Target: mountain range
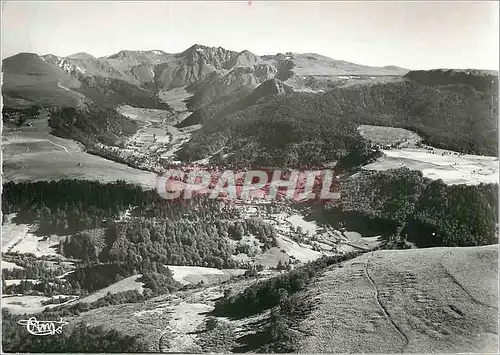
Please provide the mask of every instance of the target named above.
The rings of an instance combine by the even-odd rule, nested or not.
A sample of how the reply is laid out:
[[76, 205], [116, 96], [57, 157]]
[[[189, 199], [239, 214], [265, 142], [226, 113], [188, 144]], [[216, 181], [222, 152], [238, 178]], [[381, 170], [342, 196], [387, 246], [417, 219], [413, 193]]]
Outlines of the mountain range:
[[[225, 86], [228, 94], [232, 91], [228, 88], [255, 87], [267, 80], [274, 78], [285, 82], [296, 90], [319, 90], [319, 86], [326, 88], [329, 82], [344, 81], [353, 76], [375, 77], [382, 76], [401, 76], [409, 71], [405, 69], [396, 67], [375, 68], [332, 59], [313, 53], [302, 54], [292, 53], [258, 56], [248, 51], [237, 52], [224, 49], [199, 45], [194, 45], [182, 52], [172, 54], [157, 50], [143, 51], [124, 50], [112, 55], [98, 58], [86, 53], [78, 53], [63, 58], [51, 54], [41, 55], [30, 53], [21, 53], [3, 60], [3, 70], [5, 74], [4, 93], [8, 105], [28, 103], [19, 99], [41, 104], [49, 102], [46, 97], [60, 96], [56, 103], [78, 106], [84, 99], [80, 94], [95, 99], [96, 93], [105, 93], [107, 99], [114, 103], [126, 101], [133, 103], [142, 103], [143, 96], [151, 95], [170, 89], [189, 86], [194, 90], [207, 85]], [[38, 91], [43, 91], [46, 95], [37, 98]], [[134, 93], [122, 97], [127, 90]], [[29, 91], [25, 86], [31, 86]]]
[[[348, 119], [357, 123], [394, 125], [414, 130], [435, 145], [445, 148], [480, 154], [496, 154], [496, 125], [491, 118], [496, 109], [496, 102], [492, 102], [491, 95], [497, 91], [498, 73], [478, 70], [453, 70], [411, 71], [396, 66], [371, 67], [333, 59], [314, 53], [299, 54], [290, 52], [259, 56], [246, 50], [239, 52], [196, 44], [180, 53], [167, 53], [161, 50], [139, 51], [123, 50], [115, 54], [98, 58], [86, 53], [77, 53], [66, 57], [21, 53], [3, 60], [4, 85], [3, 100], [5, 108], [16, 110], [30, 107], [65, 108], [95, 112], [113, 110], [120, 105], [178, 111], [168, 103], [172, 93], [183, 93], [185, 107], [190, 113], [179, 128], [201, 123], [205, 126], [180, 154], [187, 160], [205, 158], [208, 153], [200, 154], [198, 144], [202, 141], [205, 152], [219, 151], [234, 132], [227, 132], [236, 120], [225, 121], [237, 112], [249, 113], [253, 122], [256, 107], [261, 108], [274, 97], [286, 95], [281, 104], [294, 105], [297, 97], [320, 106], [328, 116]], [[475, 121], [472, 137], [465, 137], [463, 129], [469, 130], [471, 120]], [[239, 149], [232, 144], [232, 150], [243, 149], [240, 143]], [[216, 145], [211, 138], [216, 133]], [[105, 131], [101, 136], [108, 142]], [[436, 136], [436, 127], [440, 133]]]

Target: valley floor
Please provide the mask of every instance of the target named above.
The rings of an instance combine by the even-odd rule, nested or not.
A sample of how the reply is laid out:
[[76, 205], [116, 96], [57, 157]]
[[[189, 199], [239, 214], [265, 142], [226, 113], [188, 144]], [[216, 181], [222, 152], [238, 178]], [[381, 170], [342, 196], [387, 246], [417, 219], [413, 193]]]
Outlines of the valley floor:
[[363, 169], [379, 171], [394, 169], [404, 167], [414, 170], [421, 171], [424, 176], [434, 180], [442, 179], [444, 183], [451, 185], [456, 184], [476, 185], [482, 183], [499, 183], [499, 162], [498, 157], [464, 154], [458, 152], [436, 148], [422, 144], [422, 138], [415, 133], [406, 129], [384, 126], [361, 125], [358, 130], [362, 136], [381, 148], [383, 156], [373, 163], [363, 166]]
[[154, 188], [156, 184], [156, 175], [152, 173], [133, 168], [86, 152], [80, 144], [72, 140], [62, 138], [51, 135], [47, 117], [38, 119], [32, 121], [32, 126], [24, 126], [16, 129], [4, 127], [2, 135], [3, 165], [3, 178], [5, 182], [16, 181], [58, 180], [62, 178], [96, 180], [103, 182], [111, 182], [120, 179], [132, 183], [138, 184], [147, 188]]

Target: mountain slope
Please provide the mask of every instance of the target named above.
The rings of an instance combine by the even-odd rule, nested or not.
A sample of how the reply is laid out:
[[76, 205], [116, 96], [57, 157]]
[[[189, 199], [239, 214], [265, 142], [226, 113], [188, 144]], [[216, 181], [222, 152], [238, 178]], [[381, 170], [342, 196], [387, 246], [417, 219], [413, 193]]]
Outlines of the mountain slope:
[[46, 61], [37, 55], [32, 53], [22, 53], [8, 58], [2, 61], [3, 80], [2, 95], [12, 98], [25, 100], [34, 104], [43, 105], [51, 105], [51, 104], [75, 107], [81, 104], [84, 100], [84, 96], [75, 91], [81, 87], [81, 83], [56, 65], [52, 64], [50, 60]]
[[[188, 101], [188, 105], [194, 112], [176, 126], [180, 128], [198, 124], [202, 124], [212, 119], [215, 121], [243, 109], [256, 104], [260, 100], [275, 95], [280, 95], [286, 93], [292, 93], [293, 89], [278, 79], [273, 78], [265, 81], [254, 89], [243, 85], [229, 95], [223, 96], [213, 96], [213, 100], [206, 101], [206, 105], [196, 109], [205, 99], [208, 95], [203, 92], [193, 95]], [[218, 89], [212, 90], [208, 89], [208, 94], [213, 93]]]
[[[224, 148], [223, 153], [230, 154], [228, 162], [255, 163], [266, 165], [293, 166], [304, 164], [321, 164], [345, 158], [352, 154], [352, 162], [366, 161], [367, 142], [349, 129], [344, 130], [348, 125], [367, 124], [400, 127], [415, 131], [433, 146], [473, 154], [497, 155], [497, 107], [490, 94], [475, 90], [472, 86], [460, 84], [437, 86], [422, 85], [409, 80], [382, 84], [362, 85], [338, 88], [322, 94], [299, 93], [288, 93], [268, 96], [256, 102], [240, 106], [237, 110], [224, 108], [218, 110], [212, 106], [207, 106], [198, 114], [198, 118], [205, 119], [203, 128], [196, 132], [185, 146], [181, 157], [185, 160], [206, 158], [212, 153]], [[200, 123], [191, 116], [189, 124]], [[347, 136], [355, 139], [350, 142]]]
[[[218, 47], [210, 47], [196, 44], [180, 53], [170, 54], [159, 50], [141, 51], [124, 50], [112, 55], [98, 58], [86, 53], [78, 53], [65, 57], [60, 57], [50, 54], [39, 56], [30, 53], [30, 60], [23, 54], [4, 60], [7, 90], [20, 99], [34, 94], [23, 94], [21, 89], [13, 90], [14, 82], [19, 83], [20, 68], [32, 67], [40, 68], [42, 63], [26, 65], [27, 61], [42, 61], [46, 68], [43, 72], [47, 72], [50, 66], [56, 77], [64, 77], [60, 84], [71, 89], [83, 86], [79, 91], [95, 101], [103, 94], [107, 102], [113, 105], [123, 103], [151, 108], [159, 108], [157, 104], [145, 103], [138, 96], [153, 96], [166, 90], [190, 86], [190, 91], [195, 94], [191, 102], [193, 109], [197, 109], [243, 90], [252, 90], [265, 81], [273, 78], [284, 81], [289, 86], [298, 91], [312, 91], [342, 83], [355, 77], [374, 78], [379, 76], [400, 77], [405, 74], [407, 70], [395, 67], [375, 68], [332, 59], [313, 53], [301, 54], [293, 53], [258, 56], [246, 50], [237, 52]], [[32, 89], [41, 83], [24, 73], [24, 83]], [[117, 85], [126, 89], [113, 92]], [[130, 96], [123, 90], [136, 92]], [[68, 80], [74, 85], [67, 85]], [[61, 72], [66, 72], [71, 78]]]
[[88, 146], [91, 146], [98, 142], [108, 145], [116, 145], [124, 138], [131, 136], [139, 129], [140, 125], [135, 121], [131, 120], [108, 107], [92, 103], [89, 103], [86, 107], [82, 108], [63, 107], [49, 108], [50, 114], [49, 126], [54, 129], [53, 134], [65, 138], [70, 138], [78, 141]]
[[15, 99], [24, 99], [38, 105], [50, 107], [80, 107], [84, 102], [91, 101], [111, 107], [121, 104], [128, 104], [139, 107], [169, 109], [168, 105], [160, 101], [152, 90], [140, 87], [141, 81], [86, 53], [80, 53], [63, 58], [51, 55], [39, 56], [35, 54], [24, 53], [3, 60], [4, 80], [4, 94]]
[[345, 263], [342, 268], [331, 267], [298, 297], [304, 301], [313, 301], [317, 306], [296, 328], [309, 335], [302, 338], [299, 352], [333, 353], [372, 352], [380, 353], [407, 352], [498, 352], [498, 286], [497, 271], [498, 245], [484, 247], [460, 248], [440, 248], [400, 251], [379, 251], [367, 254]]

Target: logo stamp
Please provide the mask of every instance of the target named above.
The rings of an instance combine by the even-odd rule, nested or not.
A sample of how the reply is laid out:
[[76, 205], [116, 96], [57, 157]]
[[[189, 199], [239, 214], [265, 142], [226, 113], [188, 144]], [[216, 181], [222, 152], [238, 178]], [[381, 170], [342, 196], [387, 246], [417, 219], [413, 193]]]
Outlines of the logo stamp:
[[19, 320], [18, 324], [25, 326], [28, 332], [33, 335], [40, 336], [50, 335], [61, 334], [63, 326], [70, 324], [62, 320], [62, 318], [58, 321], [39, 321], [34, 317], [32, 317], [27, 320]]

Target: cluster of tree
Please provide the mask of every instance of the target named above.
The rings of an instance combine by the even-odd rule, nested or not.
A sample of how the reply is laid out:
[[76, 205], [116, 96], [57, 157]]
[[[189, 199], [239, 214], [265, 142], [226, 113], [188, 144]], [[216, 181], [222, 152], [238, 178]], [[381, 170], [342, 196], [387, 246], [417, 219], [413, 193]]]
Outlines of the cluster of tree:
[[155, 264], [201, 266], [220, 268], [233, 268], [245, 266], [233, 260], [232, 255], [247, 251], [240, 243], [235, 247], [229, 238], [240, 240], [242, 236], [248, 233], [255, 235], [262, 244], [261, 248], [265, 250], [276, 245], [276, 231], [272, 225], [257, 219], [243, 219], [235, 222], [228, 219], [222, 219], [222, 214], [209, 213], [203, 216], [199, 214], [197, 219], [186, 218], [174, 220], [151, 218], [135, 218], [129, 221], [113, 224], [97, 238], [91, 236], [87, 233], [80, 233], [67, 239], [62, 245], [63, 255], [77, 258], [91, 263], [100, 262], [125, 262], [137, 270], [156, 270]]
[[74, 271], [66, 276], [66, 282], [73, 288], [77, 290], [80, 289], [90, 292], [94, 292], [110, 285], [132, 275], [138, 274], [135, 265], [131, 263], [122, 262], [118, 263], [97, 264], [86, 266], [79, 266]]
[[325, 94], [326, 98], [332, 105], [332, 109], [336, 111], [345, 111], [346, 115], [361, 124], [369, 124], [399, 127], [414, 131], [422, 136], [428, 144], [437, 147], [471, 154], [498, 155], [497, 138], [498, 128], [496, 118], [498, 114], [497, 102], [491, 99], [491, 93], [477, 91], [473, 86], [460, 84], [436, 86], [422, 85], [412, 81], [402, 81], [370, 86], [339, 88]]
[[[268, 324], [263, 332], [262, 336], [266, 338], [266, 341], [258, 348], [258, 352], [265, 353], [292, 353], [297, 352], [299, 346], [300, 338], [298, 334], [290, 328], [292, 325], [290, 320], [284, 312], [281, 307], [277, 307], [271, 311], [271, 313]], [[290, 302], [287, 298], [287, 302], [290, 303]]]
[[326, 220], [336, 227], [354, 228], [364, 234], [373, 235], [396, 236], [422, 247], [439, 246], [468, 246], [492, 244], [499, 242], [496, 228], [498, 212], [497, 206], [498, 192], [498, 184], [480, 184], [475, 186], [459, 185], [446, 185], [440, 180], [432, 180], [423, 177], [421, 172], [403, 168], [399, 169], [377, 172], [364, 171], [341, 182], [341, 199], [328, 206], [322, 207]]
[[228, 204], [223, 205], [218, 201], [204, 197], [194, 198], [188, 201], [168, 200], [161, 198], [156, 191], [149, 190], [145, 191], [140, 186], [129, 184], [124, 181], [104, 184], [94, 181], [64, 179], [56, 181], [18, 182], [10, 182], [3, 184], [2, 199], [2, 211], [4, 215], [16, 213], [15, 223], [30, 223], [37, 222], [39, 226], [38, 234], [45, 234], [53, 233], [62, 234], [73, 234], [83, 230], [106, 227], [113, 223], [127, 208], [134, 207], [132, 214], [148, 217], [166, 218], [170, 220], [208, 218], [212, 216], [214, 220], [219, 219], [230, 219], [238, 216], [238, 212]]
[[[176, 126], [179, 128], [188, 127], [188, 126], [198, 124], [203, 124], [217, 115], [222, 115], [231, 113], [235, 111], [239, 108], [246, 107], [242, 104], [242, 100], [252, 91], [246, 88], [232, 92], [231, 95], [221, 96], [215, 99], [214, 95], [220, 95], [220, 93], [215, 91], [213, 87], [211, 86], [204, 85], [202, 89], [198, 89], [193, 96], [188, 99], [187, 104], [188, 108], [194, 112]], [[197, 88], [202, 84], [196, 84]]]
[[297, 331], [297, 325], [311, 313], [317, 305], [316, 301], [299, 293], [297, 293], [281, 300], [280, 304], [272, 309], [270, 316], [264, 330], [259, 333], [260, 342], [248, 344], [260, 353], [296, 353], [300, 348], [300, 343], [305, 333]]
[[70, 284], [65, 281], [58, 278], [42, 278], [34, 282], [30, 280], [20, 280], [20, 282], [16, 284], [7, 285], [2, 278], [2, 292], [6, 294], [41, 295], [50, 297], [56, 295], [77, 295], [84, 296], [88, 293], [80, 288], [75, 288]]
[[88, 230], [77, 233], [71, 237], [67, 236], [64, 241], [60, 240], [59, 252], [67, 257], [71, 257], [79, 259], [84, 263], [98, 262], [98, 256], [106, 244], [106, 234], [109, 230], [102, 228], [100, 229]]
[[2, 109], [2, 119], [4, 123], [13, 122], [18, 126], [20, 126], [28, 119], [34, 119], [38, 118], [40, 109], [39, 105], [35, 105], [25, 108], [16, 108], [5, 106]]
[[115, 262], [111, 263], [93, 263], [77, 265], [76, 269], [71, 273], [66, 275], [65, 279], [43, 277], [34, 282], [22, 279], [20, 283], [7, 286], [4, 281], [2, 290], [4, 294], [42, 294], [46, 296], [61, 295], [75, 295], [84, 296], [108, 286], [130, 276], [142, 274], [141, 280], [147, 290], [145, 294], [148, 297], [171, 292], [180, 288], [180, 284], [174, 280], [171, 271], [166, 267], [155, 262], [151, 263], [144, 263]]
[[230, 322], [220, 320], [214, 317], [208, 317], [204, 325], [200, 325], [200, 332], [197, 337], [196, 342], [204, 352], [217, 353], [226, 353], [231, 351], [236, 344], [236, 335], [234, 327]]
[[423, 247], [441, 246], [478, 246], [498, 243], [498, 232], [497, 228], [498, 222], [498, 185], [488, 184], [481, 184], [477, 186], [455, 185], [449, 186], [438, 180], [430, 183], [424, 191], [415, 207], [415, 213], [409, 216], [406, 224], [401, 234], [407, 236], [409, 241]]
[[144, 293], [145, 298], [153, 297], [159, 295], [163, 294], [167, 294], [177, 290], [181, 288], [181, 284], [173, 279], [173, 275], [171, 271], [166, 267], [162, 267], [161, 272], [156, 272], [152, 271], [144, 272], [141, 280], [144, 284], [144, 288], [146, 289]]
[[[261, 243], [261, 248], [269, 248], [276, 245], [276, 231], [271, 225], [257, 219], [242, 219], [238, 211], [233, 207], [205, 197], [194, 198], [186, 203], [178, 203], [162, 199], [153, 191], [144, 191], [138, 187], [121, 182], [102, 184], [96, 182], [72, 180], [61, 180], [56, 182], [10, 183], [4, 185], [3, 213], [18, 213], [15, 221], [38, 222], [38, 234], [60, 232], [73, 234], [60, 243], [59, 251], [65, 256], [80, 259], [74, 272], [61, 279], [56, 277], [66, 271], [50, 269], [40, 263], [31, 265], [28, 258], [18, 258], [25, 269], [3, 270], [4, 278], [37, 279], [37, 283], [25, 281], [18, 285], [4, 286], [4, 292], [29, 294], [42, 293], [46, 295], [61, 294], [84, 295], [98, 290], [129, 276], [143, 273], [143, 281], [150, 294], [170, 292], [180, 286], [173, 280], [170, 271], [163, 265], [184, 265], [223, 268], [250, 267], [244, 263], [239, 263], [232, 259], [233, 255], [244, 250], [236, 248], [230, 238], [241, 240], [244, 234], [253, 234]], [[132, 218], [118, 221], [121, 213], [127, 208], [132, 210]]]
[[114, 263], [101, 263], [89, 264], [83, 263], [78, 265], [74, 271], [61, 279], [52, 275], [48, 277], [44, 276], [37, 278], [35, 283], [25, 279], [19, 283], [7, 286], [3, 283], [3, 292], [6, 294], [42, 294], [46, 296], [61, 295], [75, 295], [84, 296], [108, 286], [125, 278], [147, 270], [142, 266], [124, 262], [116, 262]]
[[117, 181], [116, 183], [102, 184], [96, 181], [74, 180], [23, 182], [16, 183], [10, 182], [3, 184], [2, 211], [4, 215], [17, 212], [16, 218], [12, 221], [17, 223], [30, 222], [39, 222], [43, 231], [47, 233], [71, 233], [84, 229], [94, 228], [101, 225], [102, 221], [116, 218], [124, 210], [131, 205], [142, 207], [146, 205], [153, 206], [155, 197], [154, 192], [145, 192], [139, 186], [135, 186], [122, 181]]
[[136, 303], [144, 301], [147, 298], [137, 290], [130, 290], [116, 293], [109, 293], [104, 297], [97, 300], [89, 304], [91, 309], [92, 309], [110, 306], [111, 305], [115, 305], [127, 303]]
[[243, 277], [247, 278], [248, 277], [255, 277], [259, 274], [258, 273], [264, 270], [264, 266], [261, 264], [253, 264], [249, 266], [249, 267], [245, 272], [243, 275]]
[[[126, 335], [114, 329], [105, 329], [101, 326], [95, 327], [90, 327], [83, 323], [79, 323], [64, 327], [62, 334], [57, 334], [53, 336], [34, 336], [27, 332], [25, 328], [19, 326], [18, 321], [21, 319], [26, 319], [26, 315], [20, 316], [10, 314], [8, 311], [2, 310], [2, 350], [9, 353], [78, 353], [82, 352], [87, 353], [114, 352], [141, 352], [148, 351], [147, 345], [141, 340], [139, 336], [132, 336]], [[42, 313], [36, 316], [38, 320], [54, 320], [48, 313], [46, 316]]]
[[[117, 224], [110, 231], [110, 236], [105, 247], [99, 256], [101, 261], [125, 261], [133, 265], [138, 264], [147, 265], [154, 262], [165, 264], [214, 267], [219, 268], [234, 268], [238, 266], [231, 256], [235, 253], [234, 247], [228, 237], [228, 230], [232, 223], [228, 221], [218, 220], [214, 215], [210, 217], [191, 221], [187, 218], [174, 221], [138, 218], [122, 224]], [[269, 235], [263, 234], [262, 238], [273, 238], [274, 230], [269, 230]]]
[[91, 303], [79, 302], [66, 305], [57, 306], [44, 309], [42, 313], [40, 313], [43, 317], [51, 319], [65, 318], [79, 315], [81, 313], [87, 312], [94, 309], [127, 303], [137, 303], [145, 301], [148, 297], [142, 294], [137, 290], [130, 290], [116, 293], [108, 293], [103, 297]]
[[14, 255], [9, 255], [3, 258], [6, 261], [12, 262], [21, 267], [22, 268], [2, 269], [2, 279], [31, 279], [52, 278], [60, 275], [69, 270], [62, 266], [49, 264], [48, 262], [41, 260], [37, 260], [34, 256], [24, 255], [26, 256]]
[[250, 218], [234, 222], [233, 224], [229, 224], [228, 229], [228, 233], [231, 238], [238, 241], [242, 239], [244, 235], [251, 234], [255, 236], [258, 240], [264, 244], [264, 249], [276, 246], [276, 231], [272, 225], [256, 218]]
[[242, 317], [256, 314], [279, 305], [291, 295], [301, 290], [316, 276], [328, 266], [356, 257], [360, 253], [349, 253], [341, 255], [323, 257], [314, 261], [275, 277], [252, 285], [240, 293], [233, 295], [228, 295], [216, 303], [213, 313], [216, 316]]

